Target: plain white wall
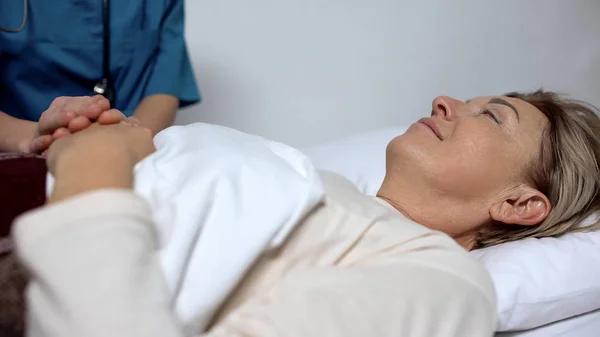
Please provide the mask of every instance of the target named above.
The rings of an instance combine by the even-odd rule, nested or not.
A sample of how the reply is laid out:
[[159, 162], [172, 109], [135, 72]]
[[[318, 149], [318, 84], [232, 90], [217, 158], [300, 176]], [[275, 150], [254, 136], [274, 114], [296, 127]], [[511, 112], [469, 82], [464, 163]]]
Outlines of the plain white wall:
[[566, 92], [600, 106], [600, 0], [505, 0], [501, 1], [459, 0], [452, 1], [436, 0], [186, 0], [186, 35], [197, 78], [204, 98], [203, 103], [180, 112], [176, 123], [205, 122], [225, 125], [297, 146], [308, 146], [350, 134], [386, 126], [407, 124], [429, 113], [431, 99], [440, 93], [464, 99], [479, 95], [499, 94], [506, 91], [534, 89], [540, 86]]

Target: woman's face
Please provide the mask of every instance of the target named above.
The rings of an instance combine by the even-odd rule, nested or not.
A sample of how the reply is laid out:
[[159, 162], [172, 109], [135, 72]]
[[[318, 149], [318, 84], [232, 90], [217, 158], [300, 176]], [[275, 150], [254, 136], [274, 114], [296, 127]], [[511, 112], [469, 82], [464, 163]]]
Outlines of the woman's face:
[[541, 147], [541, 139], [547, 120], [543, 113], [529, 103], [518, 99], [499, 96], [491, 97], [479, 97], [464, 102], [445, 96], [433, 99], [431, 117], [425, 118], [410, 126], [406, 133], [394, 139], [388, 146], [388, 171], [391, 165], [398, 165], [399, 175], [404, 174], [406, 179], [417, 189], [429, 188], [436, 191], [435, 195], [447, 196], [459, 202], [482, 205], [490, 205], [513, 187], [527, 182], [526, 171], [536, 157]]

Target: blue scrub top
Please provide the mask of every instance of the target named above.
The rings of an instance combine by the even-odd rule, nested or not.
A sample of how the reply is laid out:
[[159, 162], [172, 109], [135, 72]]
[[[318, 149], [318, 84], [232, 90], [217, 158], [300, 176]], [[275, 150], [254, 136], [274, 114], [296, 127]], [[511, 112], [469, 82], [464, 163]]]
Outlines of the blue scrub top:
[[[18, 118], [37, 121], [43, 111], [47, 109], [53, 99], [59, 96], [79, 96], [92, 95], [94, 86], [102, 77], [103, 28], [102, 19], [103, 0], [34, 0], [28, 2], [29, 15], [24, 29], [17, 33], [0, 32], [0, 110]], [[110, 57], [111, 73], [115, 95], [114, 107], [130, 116], [143, 98], [155, 94], [169, 94], [179, 98], [181, 107], [200, 101], [200, 96], [195, 80], [184, 39], [184, 0], [110, 0]], [[23, 12], [23, 0], [0, 0], [0, 26], [13, 29], [19, 27]]]

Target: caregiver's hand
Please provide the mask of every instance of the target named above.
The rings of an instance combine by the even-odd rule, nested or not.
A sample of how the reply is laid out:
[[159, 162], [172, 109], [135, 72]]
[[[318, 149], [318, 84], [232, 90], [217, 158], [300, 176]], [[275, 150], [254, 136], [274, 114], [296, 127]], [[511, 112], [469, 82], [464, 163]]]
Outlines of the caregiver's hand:
[[56, 180], [52, 196], [48, 199], [50, 203], [58, 201], [81, 193], [104, 188], [131, 188], [133, 183], [133, 166], [155, 150], [150, 131], [129, 120], [125, 120], [117, 124], [111, 125], [94, 124], [82, 131], [56, 140], [49, 149], [47, 162], [49, 170], [54, 176]]
[[[84, 96], [80, 97], [59, 97], [54, 100], [46, 111], [43, 112], [38, 123], [36, 131], [32, 138], [26, 141], [20, 146], [22, 151], [33, 153], [41, 153], [45, 151], [55, 139], [80, 131], [88, 127], [95, 121], [99, 121], [100, 116], [110, 109], [110, 103], [105, 97], [98, 95], [93, 97]], [[102, 124], [113, 124], [125, 119], [123, 113], [114, 113], [109, 114], [103, 119]]]

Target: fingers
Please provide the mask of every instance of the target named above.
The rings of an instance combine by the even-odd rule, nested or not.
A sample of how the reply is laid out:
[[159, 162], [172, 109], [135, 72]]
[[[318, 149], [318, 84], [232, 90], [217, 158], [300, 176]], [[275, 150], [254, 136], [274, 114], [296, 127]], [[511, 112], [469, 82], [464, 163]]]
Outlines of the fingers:
[[[44, 112], [40, 118], [38, 126], [38, 133], [41, 135], [50, 135], [57, 129], [63, 127], [68, 127], [72, 120], [79, 116], [85, 117], [91, 121], [95, 121], [102, 113], [110, 108], [110, 102], [103, 96], [98, 95], [93, 97], [84, 96], [82, 97], [59, 97], [54, 100], [48, 109]], [[81, 130], [81, 125], [87, 124], [80, 120], [73, 125], [77, 130]]]
[[128, 117], [127, 120], [128, 121], [132, 124], [134, 125], [141, 126], [141, 123], [138, 118], [134, 117]]
[[111, 111], [102, 118], [103, 124], [112, 124], [117, 123], [126, 117], [116, 110], [110, 110], [110, 102], [104, 97], [100, 95], [92, 97], [85, 96], [79, 97], [59, 97], [55, 99], [47, 110], [41, 115], [38, 125], [38, 135], [52, 135], [58, 128], [67, 128], [71, 133], [80, 131], [88, 127], [102, 116], [106, 111]]
[[71, 134], [72, 133], [78, 132], [90, 126], [92, 123], [87, 117], [81, 116], [77, 116], [69, 122], [68, 127], [67, 127]]
[[32, 153], [39, 154], [47, 150], [48, 148], [51, 144], [53, 140], [53, 136], [51, 135], [44, 135], [42, 136], [36, 137], [31, 143], [30, 148], [30, 152]]
[[79, 116], [84, 116], [91, 120], [95, 120], [99, 117], [101, 113], [108, 109], [109, 109], [110, 105], [107, 99], [103, 96], [97, 95], [98, 96], [90, 97], [85, 96], [83, 97], [70, 97], [63, 109], [66, 112], [72, 112]]
[[138, 118], [134, 117], [128, 117], [126, 121], [131, 125], [140, 127], [148, 134], [152, 137], [153, 137], [153, 133], [151, 129], [148, 128], [141, 125], [141, 123]]
[[61, 114], [62, 113], [71, 113], [75, 116], [82, 116], [86, 117], [92, 121], [94, 121], [105, 111], [110, 109], [110, 103], [107, 98], [100, 95], [98, 95], [91, 97], [87, 96], [75, 97], [64, 97], [63, 100], [58, 100], [55, 113]]
[[[55, 109], [49, 108], [42, 116], [38, 125], [38, 131], [40, 135], [49, 135], [53, 133], [58, 128], [67, 126], [72, 119], [76, 117], [75, 113], [71, 111], [61, 113]], [[46, 116], [43, 115], [46, 114]]]
[[54, 132], [52, 136], [54, 140], [67, 136], [73, 134], [66, 128], [59, 128]]
[[102, 109], [102, 111], [105, 111], [110, 109], [110, 101], [105, 97], [101, 95], [95, 95], [93, 98], [93, 99]]
[[152, 137], [153, 135], [151, 129], [147, 128], [142, 126], [140, 120], [135, 117], [130, 117], [125, 120], [119, 123], [122, 124], [127, 125], [135, 127], [139, 127], [149, 135]]
[[127, 119], [125, 115], [121, 112], [118, 110], [114, 109], [110, 109], [110, 110], [105, 111], [98, 116], [97, 122], [100, 124], [105, 125], [114, 124], [118, 123]]
[[[152, 138], [152, 133], [150, 129], [141, 126], [140, 121], [134, 117], [127, 118], [123, 113], [115, 109], [109, 109], [98, 114], [96, 122], [85, 116], [80, 115], [76, 116], [73, 112], [57, 113], [48, 116], [46, 122], [47, 129], [43, 130], [50, 133], [36, 138], [34, 143], [30, 146], [35, 150], [35, 153], [45, 153], [53, 141], [82, 131], [89, 128], [102, 127], [102, 125], [122, 125], [132, 127], [138, 127]], [[102, 106], [107, 106], [108, 101], [104, 102], [105, 98], [99, 96], [85, 100], [79, 100], [81, 109], [92, 107], [98, 108]], [[56, 104], [55, 109], [65, 109], [65, 105]], [[76, 103], [71, 103], [70, 108], [77, 108]], [[65, 117], [69, 117], [70, 119], [67, 123]], [[55, 128], [51, 133], [50, 126]], [[57, 99], [57, 103], [65, 103]], [[43, 124], [40, 121], [39, 125]], [[54, 123], [47, 123], [51, 121]]]

